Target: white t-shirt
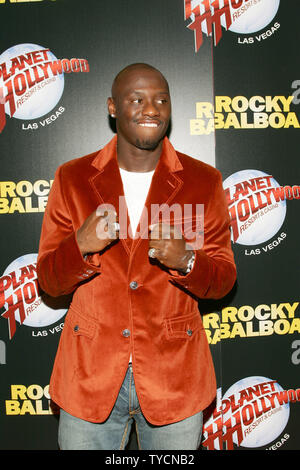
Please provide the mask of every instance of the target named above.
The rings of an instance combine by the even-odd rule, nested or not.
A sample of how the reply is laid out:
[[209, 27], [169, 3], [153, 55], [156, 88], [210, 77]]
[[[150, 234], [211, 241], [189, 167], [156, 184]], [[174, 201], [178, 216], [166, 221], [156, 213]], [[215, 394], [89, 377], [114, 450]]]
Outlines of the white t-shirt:
[[128, 211], [132, 234], [134, 235], [136, 231], [145, 203], [151, 183], [152, 177], [154, 173], [154, 170], [149, 172], [131, 172], [120, 168], [120, 172], [123, 183], [124, 193]]
[[[134, 235], [140, 219], [151, 183], [152, 177], [154, 173], [154, 170], [150, 172], [131, 172], [120, 168], [120, 172], [123, 184], [124, 194], [128, 211], [132, 234]], [[132, 355], [130, 355], [129, 362], [132, 362]]]

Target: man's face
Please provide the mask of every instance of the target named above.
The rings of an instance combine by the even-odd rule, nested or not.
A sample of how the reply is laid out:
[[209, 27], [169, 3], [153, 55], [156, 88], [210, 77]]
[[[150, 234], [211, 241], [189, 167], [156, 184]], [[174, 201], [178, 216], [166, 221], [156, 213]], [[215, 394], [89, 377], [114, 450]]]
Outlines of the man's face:
[[118, 80], [113, 89], [113, 97], [108, 100], [109, 113], [115, 114], [118, 137], [137, 148], [141, 149], [150, 150], [155, 149], [166, 133], [169, 124], [171, 111], [171, 104], [168, 85], [163, 76], [157, 71], [145, 68], [138, 68], [125, 72]]

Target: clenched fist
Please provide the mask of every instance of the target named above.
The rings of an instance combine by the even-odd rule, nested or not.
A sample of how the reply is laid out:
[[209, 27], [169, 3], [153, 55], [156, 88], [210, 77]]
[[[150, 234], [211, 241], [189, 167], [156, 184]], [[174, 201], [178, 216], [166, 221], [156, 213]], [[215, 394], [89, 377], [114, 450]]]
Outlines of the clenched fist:
[[77, 231], [76, 235], [79, 248], [83, 257], [87, 254], [101, 251], [118, 238], [119, 230], [117, 219], [117, 215], [114, 210], [107, 208], [107, 209], [103, 206], [99, 206], [93, 213], [89, 215], [82, 225]]
[[149, 226], [149, 249], [155, 249], [154, 254], [152, 257], [157, 259], [160, 263], [169, 268], [184, 274], [187, 268], [189, 260], [193, 257], [193, 250], [187, 249], [187, 244], [180, 231], [173, 226], [161, 223]]

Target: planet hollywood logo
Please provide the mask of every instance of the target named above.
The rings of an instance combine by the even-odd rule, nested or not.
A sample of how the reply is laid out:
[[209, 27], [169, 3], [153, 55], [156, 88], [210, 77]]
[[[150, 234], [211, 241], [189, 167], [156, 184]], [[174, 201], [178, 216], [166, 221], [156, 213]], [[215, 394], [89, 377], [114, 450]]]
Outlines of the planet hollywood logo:
[[[228, 177], [223, 183], [231, 220], [231, 224], [232, 242], [244, 245], [257, 245], [262, 244], [269, 240], [278, 233], [284, 222], [286, 216], [287, 204], [287, 200], [292, 199], [300, 199], [300, 186], [280, 186], [273, 176], [258, 170], [242, 170]], [[274, 241], [261, 249], [253, 250], [250, 253], [246, 250], [245, 254], [259, 254], [263, 251], [266, 252], [279, 244], [287, 235], [283, 232]]]
[[248, 448], [264, 448], [271, 443], [276, 442], [269, 449], [281, 447], [290, 438], [288, 433], [283, 434], [290, 417], [290, 404], [300, 402], [300, 388], [286, 390], [275, 380], [260, 376], [252, 376], [240, 380], [231, 386], [222, 397], [222, 390], [218, 388], [216, 408], [204, 425], [203, 440], [202, 445], [209, 450], [221, 450], [224, 446], [228, 450], [232, 450], [237, 446]]
[[61, 300], [51, 299], [39, 290], [36, 268], [37, 254], [27, 254], [16, 259], [6, 268], [0, 280], [0, 310], [3, 309], [2, 318], [7, 319], [8, 324], [9, 338], [12, 339], [16, 332], [17, 326], [17, 322], [21, 325], [39, 329], [37, 333], [33, 331], [32, 336], [45, 336], [52, 333], [53, 334], [60, 331], [63, 325], [55, 326], [53, 328], [41, 330], [40, 329], [56, 323], [66, 314], [67, 309], [61, 304]]
[[[46, 115], [52, 111], [61, 99], [64, 89], [64, 77], [66, 73], [89, 72], [89, 65], [86, 59], [79, 59], [75, 58], [58, 60], [50, 50], [39, 45], [26, 43], [17, 45], [8, 49], [0, 55], [0, 132], [2, 132], [6, 124], [6, 115], [25, 121], [38, 119]], [[57, 119], [66, 109], [61, 106], [48, 117], [42, 120], [38, 123], [23, 125], [22, 129], [35, 129], [39, 127], [39, 123], [43, 127]]]
[[[214, 30], [214, 44], [217, 45], [222, 37], [223, 32], [222, 28], [238, 34], [251, 34], [260, 31], [270, 24], [276, 15], [280, 4], [280, 0], [184, 0], [184, 20], [191, 20], [187, 27], [194, 32], [195, 42], [195, 52], [198, 52], [203, 43], [203, 32], [210, 37]], [[252, 40], [244, 41], [248, 43], [265, 39], [271, 35], [280, 27], [279, 23], [275, 23], [270, 30], [264, 32], [257, 36], [252, 37]]]

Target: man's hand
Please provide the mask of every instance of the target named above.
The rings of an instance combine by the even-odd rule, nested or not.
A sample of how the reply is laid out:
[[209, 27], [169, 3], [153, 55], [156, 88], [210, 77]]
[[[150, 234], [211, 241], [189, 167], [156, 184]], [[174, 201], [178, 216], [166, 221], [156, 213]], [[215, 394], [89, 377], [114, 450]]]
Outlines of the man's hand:
[[77, 241], [80, 251], [83, 256], [89, 253], [93, 253], [101, 251], [118, 238], [119, 231], [116, 212], [110, 209], [104, 210], [103, 206], [99, 206], [84, 222], [77, 232]]
[[149, 226], [149, 249], [155, 249], [149, 254], [153, 254], [152, 258], [156, 258], [160, 263], [171, 269], [179, 271], [181, 273], [185, 273], [188, 266], [188, 263], [193, 254], [192, 250], [187, 249], [187, 244], [180, 231], [173, 226], [168, 225], [161, 223]]

